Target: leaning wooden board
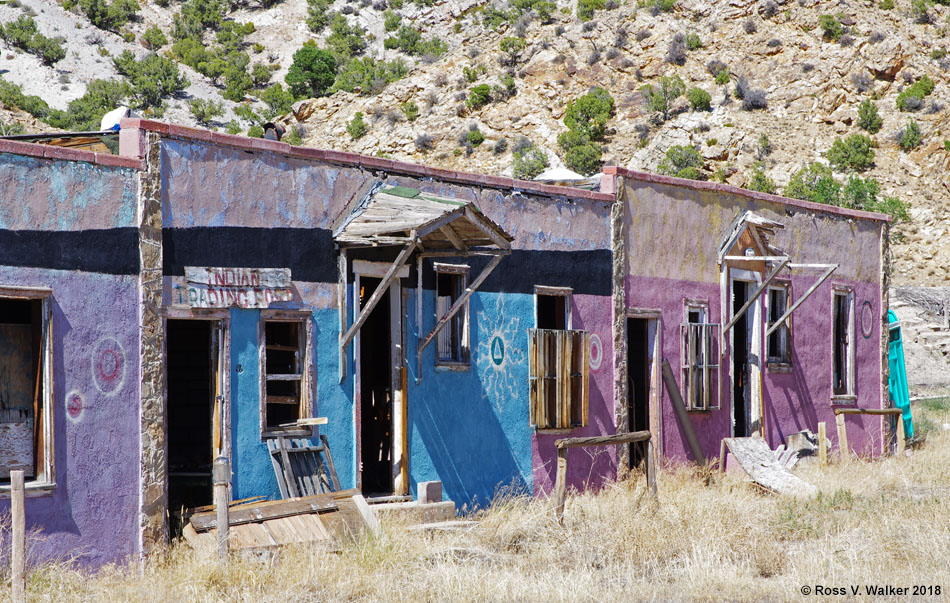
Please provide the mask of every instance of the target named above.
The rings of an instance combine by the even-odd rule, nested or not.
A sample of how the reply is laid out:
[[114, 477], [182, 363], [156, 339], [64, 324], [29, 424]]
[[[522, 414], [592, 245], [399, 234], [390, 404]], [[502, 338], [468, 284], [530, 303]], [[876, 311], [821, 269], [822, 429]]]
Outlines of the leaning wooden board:
[[[335, 550], [342, 541], [359, 536], [362, 532], [371, 530], [360, 510], [357, 499], [362, 497], [357, 489], [279, 501], [264, 501], [231, 507], [230, 512], [236, 524], [229, 527], [231, 550], [263, 550], [291, 544], [323, 545], [329, 550]], [[206, 512], [194, 515], [183, 530], [184, 539], [196, 548], [214, 547], [216, 542], [215, 512]]]

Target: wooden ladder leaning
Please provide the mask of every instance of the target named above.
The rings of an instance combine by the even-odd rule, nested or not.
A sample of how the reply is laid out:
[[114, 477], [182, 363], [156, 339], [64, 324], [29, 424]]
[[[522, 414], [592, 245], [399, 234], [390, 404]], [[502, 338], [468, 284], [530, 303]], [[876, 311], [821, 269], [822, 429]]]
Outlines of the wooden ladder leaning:
[[315, 443], [309, 438], [289, 438], [281, 436], [266, 440], [282, 499], [295, 498], [340, 491], [341, 489], [326, 436], [320, 434], [319, 443]]

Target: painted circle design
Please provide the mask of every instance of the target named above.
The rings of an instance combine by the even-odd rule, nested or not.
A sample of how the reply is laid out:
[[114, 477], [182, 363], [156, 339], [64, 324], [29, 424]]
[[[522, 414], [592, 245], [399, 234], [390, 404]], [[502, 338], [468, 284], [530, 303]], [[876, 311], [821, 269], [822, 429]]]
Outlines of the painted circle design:
[[589, 361], [591, 370], [595, 371], [599, 369], [602, 363], [603, 357], [603, 348], [601, 338], [596, 334], [592, 334], [590, 340], [590, 354]]
[[492, 362], [497, 366], [500, 366], [504, 360], [505, 352], [505, 348], [504, 341], [499, 336], [495, 336], [492, 340], [490, 349]]
[[94, 345], [91, 357], [93, 383], [99, 392], [106, 395], [113, 395], [124, 385], [126, 366], [126, 359], [124, 350], [117, 340], [111, 337], [101, 339]]
[[861, 314], [861, 324], [862, 334], [865, 339], [870, 338], [873, 332], [874, 320], [872, 305], [870, 301], [864, 301], [862, 305]]
[[77, 391], [74, 390], [66, 394], [66, 409], [67, 417], [74, 422], [80, 421], [84, 413], [85, 405], [82, 395]]

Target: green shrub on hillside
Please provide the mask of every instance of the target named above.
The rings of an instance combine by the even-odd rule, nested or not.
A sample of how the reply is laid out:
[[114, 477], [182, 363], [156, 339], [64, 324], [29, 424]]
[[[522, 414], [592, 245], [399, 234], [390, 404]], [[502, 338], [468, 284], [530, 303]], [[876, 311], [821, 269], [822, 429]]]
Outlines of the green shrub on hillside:
[[755, 166], [752, 177], [747, 189], [770, 194], [775, 194], [777, 190], [775, 182], [765, 174], [763, 165], [760, 163]]
[[336, 13], [328, 11], [333, 0], [307, 0], [308, 10], [308, 15], [306, 21], [308, 28], [314, 33], [321, 33], [330, 22]]
[[901, 111], [916, 111], [923, 105], [923, 99], [933, 91], [935, 84], [928, 76], [924, 75], [920, 79], [900, 93], [897, 97], [896, 102], [897, 108]]
[[711, 107], [711, 95], [703, 89], [697, 87], [693, 87], [687, 93], [687, 97], [694, 111], [709, 111]]
[[823, 38], [833, 41], [838, 41], [844, 33], [843, 27], [839, 20], [835, 16], [828, 14], [824, 14], [819, 17], [819, 26], [823, 33]]
[[828, 160], [834, 168], [840, 171], [854, 170], [861, 171], [868, 169], [873, 166], [875, 154], [871, 146], [871, 140], [866, 135], [854, 134], [844, 138], [839, 138], [835, 140], [826, 155]]
[[142, 43], [145, 48], [155, 51], [168, 44], [168, 39], [158, 27], [152, 26], [145, 31], [142, 36]]
[[363, 136], [368, 131], [369, 127], [364, 120], [362, 112], [356, 112], [351, 120], [347, 124], [346, 129], [352, 140], [356, 140]]
[[134, 0], [114, 0], [110, 3], [105, 0], [78, 0], [78, 5], [93, 25], [101, 29], [116, 32], [125, 24], [136, 18], [140, 5]]
[[673, 101], [685, 93], [685, 85], [679, 75], [661, 77], [657, 89], [648, 84], [641, 87], [640, 90], [646, 102], [648, 109], [657, 113], [661, 114], [664, 121], [669, 120], [669, 114]]
[[148, 54], [141, 60], [137, 60], [132, 52], [126, 50], [120, 56], [113, 59], [114, 65], [118, 72], [128, 78], [132, 87], [131, 95], [137, 107], [143, 109], [162, 106], [163, 98], [181, 91], [190, 84], [188, 80], [181, 74], [175, 61], [153, 53]]
[[872, 134], [877, 133], [881, 128], [883, 124], [883, 120], [880, 116], [876, 105], [870, 99], [866, 99], [859, 105], [858, 112], [858, 126], [862, 129], [867, 131]]
[[899, 132], [897, 136], [900, 148], [906, 152], [916, 149], [922, 143], [922, 132], [917, 122], [912, 118], [908, 120], [906, 127]]
[[544, 152], [537, 148], [526, 138], [522, 138], [516, 144], [512, 154], [512, 160], [513, 176], [518, 179], [531, 180], [540, 174], [547, 168], [549, 164], [547, 156]]
[[784, 191], [784, 196], [831, 205], [840, 205], [841, 197], [841, 185], [834, 178], [830, 167], [816, 161], [802, 168], [792, 176]]
[[577, 0], [577, 16], [582, 21], [590, 21], [593, 17], [595, 11], [604, 9], [605, 5], [605, 0]]
[[704, 161], [699, 151], [692, 147], [688, 146], [675, 145], [669, 148], [666, 152], [664, 160], [660, 164], [658, 170], [662, 174], [695, 180], [703, 180], [704, 176], [701, 170], [704, 166]]
[[597, 141], [602, 140], [606, 132], [606, 123], [613, 114], [615, 101], [606, 89], [599, 87], [593, 87], [588, 93], [579, 97], [574, 101], [568, 102], [563, 119], [565, 125], [571, 130], [581, 132], [592, 140]]
[[38, 32], [36, 22], [30, 17], [22, 14], [18, 19], [5, 25], [0, 24], [0, 36], [14, 46], [39, 57], [44, 64], [52, 65], [65, 57], [66, 53], [61, 43], [62, 38], [55, 39], [46, 37]]
[[207, 99], [195, 98], [189, 104], [190, 111], [198, 123], [206, 126], [212, 122], [215, 118], [223, 115], [223, 107], [222, 103]]
[[294, 53], [292, 64], [287, 73], [285, 80], [292, 95], [296, 98], [323, 96], [329, 92], [336, 79], [337, 60], [332, 52], [318, 48], [315, 43], [308, 41]]
[[351, 24], [343, 14], [335, 14], [330, 24], [330, 33], [326, 39], [326, 46], [341, 58], [346, 59], [362, 54], [367, 46], [366, 31], [358, 24]]
[[260, 99], [268, 106], [268, 110], [263, 117], [269, 120], [275, 117], [289, 113], [292, 109], [294, 98], [293, 94], [289, 91], [284, 89], [280, 83], [275, 83], [270, 86], [261, 92]]
[[481, 84], [471, 88], [467, 102], [468, 106], [474, 109], [480, 108], [490, 102], [491, 98], [491, 87], [487, 84]]
[[401, 78], [408, 73], [408, 66], [399, 58], [389, 61], [378, 61], [370, 57], [359, 57], [346, 62], [338, 71], [330, 92], [340, 90], [351, 92], [358, 90], [364, 95], [371, 95], [382, 91], [388, 84]]

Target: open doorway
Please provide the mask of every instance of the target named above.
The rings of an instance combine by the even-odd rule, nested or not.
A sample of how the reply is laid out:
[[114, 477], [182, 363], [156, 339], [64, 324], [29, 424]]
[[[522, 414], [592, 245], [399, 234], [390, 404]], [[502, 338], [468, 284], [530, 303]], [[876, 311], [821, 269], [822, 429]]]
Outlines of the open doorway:
[[166, 438], [168, 449], [168, 495], [169, 511], [172, 517], [172, 534], [176, 532], [176, 519], [180, 521], [182, 510], [212, 503], [212, 486], [211, 469], [213, 457], [213, 423], [215, 388], [215, 347], [213, 343], [215, 322], [207, 320], [168, 319], [166, 329], [167, 424]]
[[[652, 357], [649, 334], [651, 318], [627, 318], [627, 368], [628, 380], [627, 409], [630, 432], [650, 430], [650, 399], [652, 368]], [[629, 468], [635, 468], [640, 466], [647, 454], [647, 442], [634, 442], [629, 445]]]
[[[393, 398], [392, 383], [390, 293], [388, 289], [375, 307], [360, 331], [360, 411], [360, 489], [367, 496], [389, 495], [393, 494]], [[382, 279], [360, 276], [360, 308], [367, 302], [380, 283]]]
[[[748, 320], [749, 312], [745, 312], [739, 319], [732, 328], [733, 339], [732, 344], [733, 370], [733, 437], [748, 437], [748, 414], [750, 359], [749, 349]], [[746, 281], [732, 280], [733, 305], [732, 310], [734, 316], [743, 307], [748, 299], [750, 283]]]

